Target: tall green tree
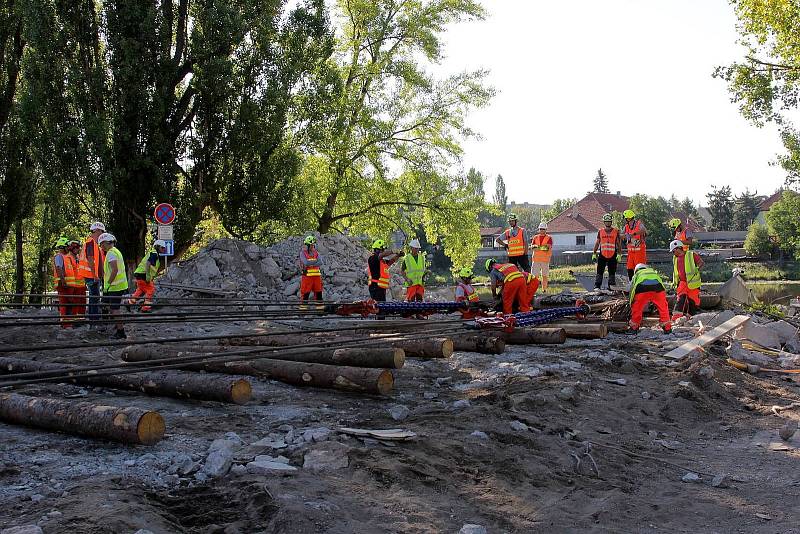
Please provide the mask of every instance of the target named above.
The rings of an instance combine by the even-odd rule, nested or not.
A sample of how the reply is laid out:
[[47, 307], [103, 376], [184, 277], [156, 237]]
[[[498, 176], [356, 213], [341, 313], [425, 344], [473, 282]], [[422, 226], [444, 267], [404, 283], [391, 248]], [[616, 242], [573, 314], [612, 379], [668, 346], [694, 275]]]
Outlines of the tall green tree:
[[593, 180], [593, 192], [598, 193], [606, 194], [610, 192], [607, 178], [602, 169], [598, 169], [597, 173]]
[[495, 191], [493, 201], [500, 211], [505, 214], [507, 210], [508, 204], [508, 198], [506, 190], [506, 186], [502, 175], [498, 174], [495, 181]]
[[575, 205], [579, 201], [575, 198], [566, 198], [564, 199], [556, 199], [549, 209], [545, 210], [541, 215], [542, 221], [549, 222], [565, 210]]
[[800, 19], [800, 4], [794, 1], [782, 0], [731, 0], [739, 20], [740, 43], [748, 49], [743, 60], [715, 69], [715, 75], [727, 81], [733, 101], [739, 104], [742, 115], [758, 127], [770, 122], [777, 125], [786, 151], [784, 155], [779, 156], [779, 162], [787, 172], [787, 182], [800, 183], [800, 133], [790, 119], [798, 108], [798, 92], [800, 88], [800, 33], [796, 22]]
[[734, 211], [735, 205], [730, 186], [725, 186], [718, 188], [712, 185], [712, 190], [706, 196], [708, 200], [708, 209], [712, 217], [712, 228], [718, 231], [729, 231], [734, 229]]
[[791, 258], [800, 259], [800, 217], [797, 216], [800, 211], [800, 194], [793, 191], [784, 191], [781, 199], [772, 205], [766, 217], [768, 225], [772, 233], [777, 237], [778, 247]]
[[764, 198], [755, 193], [750, 193], [747, 188], [744, 192], [734, 198], [735, 210], [733, 216], [733, 229], [739, 231], [744, 231], [748, 230], [750, 226], [758, 215], [759, 211], [759, 203]]

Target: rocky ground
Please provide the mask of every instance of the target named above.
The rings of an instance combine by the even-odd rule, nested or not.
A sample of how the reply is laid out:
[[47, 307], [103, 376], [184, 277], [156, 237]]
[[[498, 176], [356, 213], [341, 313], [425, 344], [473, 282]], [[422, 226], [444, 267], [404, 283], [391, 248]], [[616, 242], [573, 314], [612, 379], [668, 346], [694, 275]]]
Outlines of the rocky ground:
[[[510, 347], [501, 356], [458, 352], [449, 360], [412, 360], [396, 373], [396, 391], [388, 398], [300, 388], [254, 378], [254, 400], [243, 406], [148, 397], [136, 393], [60, 384], [32, 387], [22, 392], [158, 409], [168, 422], [166, 439], [152, 447], [123, 445], [0, 424], [0, 526], [28, 526], [31, 532], [133, 533], [141, 529], [155, 533], [390, 532], [800, 532], [799, 434], [785, 442], [777, 433], [787, 420], [798, 421], [797, 409], [774, 414], [770, 408], [800, 400], [798, 385], [792, 378], [745, 374], [723, 363], [730, 350], [752, 352], [726, 342], [678, 365], [661, 357], [668, 349], [697, 334], [698, 320], [670, 337], [648, 330], [635, 337], [613, 334], [604, 340], [569, 340], [565, 345]], [[133, 337], [176, 336], [249, 330], [253, 324], [244, 323], [130, 327]], [[37, 327], [0, 329], [0, 343], [37, 343], [55, 338], [90, 339], [102, 334]], [[417, 435], [411, 441], [391, 442], [351, 437], [338, 431], [343, 427], [409, 430]], [[38, 353], [35, 358], [70, 363], [109, 361], [114, 355], [107, 349]]]

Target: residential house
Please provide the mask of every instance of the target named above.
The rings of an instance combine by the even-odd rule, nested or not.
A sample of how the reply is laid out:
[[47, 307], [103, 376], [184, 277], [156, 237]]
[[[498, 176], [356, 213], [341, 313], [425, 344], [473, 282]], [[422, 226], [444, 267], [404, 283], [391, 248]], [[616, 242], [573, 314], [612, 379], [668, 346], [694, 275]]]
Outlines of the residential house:
[[774, 204], [781, 199], [784, 191], [779, 189], [777, 192], [763, 200], [759, 206], [759, 212], [754, 221], [764, 226], [768, 225], [767, 224], [766, 215]]
[[603, 214], [616, 211], [621, 212], [628, 209], [630, 198], [618, 193], [614, 194], [590, 193], [571, 207], [561, 213], [548, 223], [548, 232], [553, 238], [553, 251], [578, 250], [591, 250], [594, 245], [598, 229], [602, 224], [602, 218]]

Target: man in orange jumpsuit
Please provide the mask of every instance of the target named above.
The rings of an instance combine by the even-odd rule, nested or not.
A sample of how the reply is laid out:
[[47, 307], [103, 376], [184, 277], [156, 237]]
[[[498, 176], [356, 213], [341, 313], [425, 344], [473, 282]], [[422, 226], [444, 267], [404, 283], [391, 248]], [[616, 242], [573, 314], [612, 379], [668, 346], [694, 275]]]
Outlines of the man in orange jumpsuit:
[[498, 287], [502, 287], [502, 293], [503, 313], [507, 315], [512, 314], [515, 304], [518, 306], [520, 312], [525, 312], [530, 311], [530, 307], [527, 292], [527, 285], [525, 276], [521, 270], [511, 263], [499, 264], [493, 258], [486, 261], [485, 267], [490, 279], [492, 295], [496, 300]]
[[641, 324], [645, 308], [652, 302], [658, 310], [661, 327], [665, 333], [671, 332], [672, 328], [666, 294], [664, 285], [658, 273], [653, 269], [644, 264], [635, 265], [633, 281], [631, 282], [630, 297], [631, 317], [629, 325], [631, 332], [637, 333]]
[[646, 244], [647, 231], [642, 221], [636, 218], [635, 213], [630, 209], [624, 211], [623, 215], [626, 221], [623, 231], [624, 237], [627, 244], [627, 252], [628, 254], [626, 267], [629, 280], [633, 279], [635, 265], [647, 263]]

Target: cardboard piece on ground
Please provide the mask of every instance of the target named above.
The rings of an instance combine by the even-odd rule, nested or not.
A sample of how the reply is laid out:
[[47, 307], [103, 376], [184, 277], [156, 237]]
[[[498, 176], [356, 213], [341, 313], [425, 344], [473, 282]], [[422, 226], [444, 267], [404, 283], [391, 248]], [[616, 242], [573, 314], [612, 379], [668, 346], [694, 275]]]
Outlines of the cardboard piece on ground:
[[408, 430], [396, 429], [377, 430], [348, 428], [339, 428], [339, 432], [359, 437], [366, 437], [379, 440], [398, 441], [405, 441], [415, 438], [417, 434]]
[[678, 360], [682, 359], [697, 349], [709, 344], [746, 323], [750, 320], [750, 316], [738, 315], [698, 337], [689, 341], [665, 354], [665, 357]]

